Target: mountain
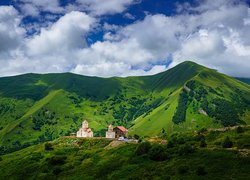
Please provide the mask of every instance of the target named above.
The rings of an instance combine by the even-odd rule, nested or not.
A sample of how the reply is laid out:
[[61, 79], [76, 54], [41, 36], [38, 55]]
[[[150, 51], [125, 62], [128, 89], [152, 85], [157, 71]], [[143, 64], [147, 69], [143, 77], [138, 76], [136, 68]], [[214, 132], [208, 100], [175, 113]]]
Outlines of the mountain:
[[70, 73], [54, 74], [26, 74], [18, 76], [0, 78], [0, 152], [4, 153], [16, 150], [34, 144], [54, 139], [60, 136], [68, 135], [72, 132], [76, 132], [83, 120], [87, 119], [96, 136], [103, 135], [109, 124], [126, 126], [130, 131], [131, 135], [136, 134], [143, 136], [155, 136], [173, 132], [198, 130], [202, 128], [216, 128], [224, 126], [231, 126], [239, 124], [250, 124], [250, 86], [240, 81], [205, 67], [189, 61], [186, 61], [167, 71], [151, 76], [121, 78], [121, 77], [104, 78], [83, 76]]
[[250, 84], [250, 78], [243, 78], [237, 77], [235, 78], [245, 83]]

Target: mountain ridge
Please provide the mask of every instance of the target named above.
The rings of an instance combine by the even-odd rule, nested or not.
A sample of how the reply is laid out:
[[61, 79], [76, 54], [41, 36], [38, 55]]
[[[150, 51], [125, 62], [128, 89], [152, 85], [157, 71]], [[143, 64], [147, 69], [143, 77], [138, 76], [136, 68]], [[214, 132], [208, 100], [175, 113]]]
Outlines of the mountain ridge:
[[[80, 126], [82, 119], [88, 119], [92, 128], [93, 128], [96, 136], [103, 135], [106, 129], [108, 124], [121, 125], [125, 126], [130, 129], [130, 135], [137, 134], [141, 136], [155, 136], [159, 135], [163, 132], [171, 133], [177, 131], [191, 131], [198, 130], [204, 127], [217, 127], [249, 123], [250, 111], [249, 105], [250, 99], [250, 86], [226, 75], [219, 73], [215, 70], [188, 61], [180, 64], [164, 72], [155, 75], [138, 77], [138, 76], [123, 78], [119, 77], [105, 78], [84, 76], [71, 73], [31, 74], [0, 78], [0, 137], [0, 150], [7, 151], [6, 149], [16, 149], [56, 138], [76, 131]], [[231, 111], [229, 115], [225, 112]]]

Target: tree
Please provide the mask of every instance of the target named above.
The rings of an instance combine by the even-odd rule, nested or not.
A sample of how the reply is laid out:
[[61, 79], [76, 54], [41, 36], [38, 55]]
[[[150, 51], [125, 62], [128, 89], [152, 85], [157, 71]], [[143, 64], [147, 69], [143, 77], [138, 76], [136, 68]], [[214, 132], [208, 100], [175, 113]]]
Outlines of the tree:
[[53, 150], [53, 147], [51, 143], [47, 142], [47, 144], [46, 142], [44, 146], [45, 150]]
[[166, 153], [165, 150], [162, 145], [156, 144], [157, 145], [153, 145], [150, 150], [149, 153], [149, 155], [150, 159], [151, 159], [155, 161], [163, 161], [167, 159], [168, 158]]
[[224, 140], [222, 144], [222, 147], [225, 148], [231, 148], [233, 145], [233, 143], [228, 136], [224, 139]]
[[200, 147], [207, 147], [207, 143], [206, 143], [205, 139], [202, 139], [200, 142]]
[[149, 151], [151, 147], [151, 144], [148, 142], [141, 142], [143, 143], [139, 143], [135, 151], [136, 156], [137, 155], [140, 155], [147, 154]]
[[178, 173], [182, 175], [187, 173], [189, 171], [189, 167], [185, 165], [180, 165], [178, 168]]
[[239, 135], [239, 133], [243, 133], [244, 131], [243, 127], [239, 126], [240, 127], [237, 127], [236, 131]]
[[186, 91], [182, 91], [179, 97], [178, 104], [176, 111], [172, 119], [172, 121], [176, 124], [178, 124], [184, 122], [186, 118], [186, 111], [188, 103], [188, 93], [187, 95]]
[[198, 166], [196, 172], [197, 175], [199, 176], [203, 176], [207, 174], [207, 173], [204, 166]]
[[140, 136], [136, 134], [135, 133], [134, 138], [138, 140], [140, 137]]
[[195, 148], [189, 144], [185, 144], [180, 146], [179, 145], [178, 154], [181, 155], [185, 155], [192, 154], [195, 150]]

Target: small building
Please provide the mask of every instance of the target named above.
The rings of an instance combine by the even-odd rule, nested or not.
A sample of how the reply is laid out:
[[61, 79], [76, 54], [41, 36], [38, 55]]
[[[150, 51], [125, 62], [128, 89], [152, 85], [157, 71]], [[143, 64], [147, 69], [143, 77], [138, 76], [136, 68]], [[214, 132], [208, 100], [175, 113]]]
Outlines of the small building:
[[115, 136], [116, 138], [123, 137], [127, 137], [128, 133], [128, 131], [125, 127], [121, 126], [116, 126], [118, 127], [115, 127], [113, 131], [115, 132]]
[[108, 127], [108, 131], [106, 131], [106, 138], [115, 138], [115, 133], [113, 129], [113, 126], [110, 124]]
[[85, 119], [82, 123], [82, 127], [78, 130], [80, 131], [77, 131], [76, 137], [93, 137], [93, 133], [91, 129], [92, 128], [87, 127], [89, 126], [87, 121]]

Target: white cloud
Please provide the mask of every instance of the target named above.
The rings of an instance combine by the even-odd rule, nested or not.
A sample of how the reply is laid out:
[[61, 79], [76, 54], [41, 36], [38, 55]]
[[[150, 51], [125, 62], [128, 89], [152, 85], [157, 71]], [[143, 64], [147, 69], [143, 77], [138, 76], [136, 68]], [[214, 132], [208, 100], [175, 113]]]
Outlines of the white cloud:
[[33, 16], [36, 14], [34, 13], [39, 14], [37, 11], [47, 12], [56, 13], [61, 13], [65, 11], [63, 7], [60, 6], [60, 1], [58, 0], [18, 0], [23, 3], [20, 6], [24, 13], [26, 13], [26, 15], [30, 15]]
[[181, 57], [193, 57], [194, 55], [200, 59], [211, 58], [209, 57], [216, 56], [221, 53], [225, 50], [225, 48], [223, 40], [220, 35], [220, 32], [216, 31], [210, 31], [203, 29], [201, 29], [196, 33], [192, 35], [182, 43], [181, 47], [182, 51], [182, 53]]
[[88, 11], [92, 13], [90, 14], [96, 15], [111, 14], [120, 13], [124, 11], [127, 7], [133, 3], [135, 3], [139, 1], [131, 0], [77, 0], [76, 3], [77, 1], [80, 5], [80, 8]]
[[25, 30], [19, 26], [20, 22], [20, 17], [19, 19], [18, 12], [11, 6], [0, 6], [0, 52], [4, 52], [4, 50], [7, 54], [8, 50], [10, 50], [15, 48], [20, 44], [23, 37], [25, 33]]
[[92, 15], [98, 16], [102, 15], [111, 14], [121, 13], [121, 12], [125, 11], [128, 6], [135, 3], [140, 3], [140, 1], [138, 0], [76, 0], [75, 2], [71, 2], [66, 5], [66, 7], [61, 6], [60, 4], [60, 0], [17, 0], [22, 3], [19, 5], [24, 15], [36, 16], [37, 15], [41, 12], [60, 13], [68, 13], [72, 11], [80, 11], [89, 13]]
[[136, 17], [129, 13], [125, 13], [124, 16], [125, 17], [128, 19], [135, 20], [136, 18]]
[[[208, 67], [215, 68], [224, 73], [235, 76], [241, 76], [250, 77], [250, 41], [248, 37], [250, 36], [250, 24], [246, 22], [250, 19], [250, 12], [248, 6], [241, 3], [235, 4], [235, 2], [229, 0], [223, 1], [220, 0], [218, 5], [206, 1], [198, 7], [190, 8], [198, 13], [187, 13], [188, 9], [181, 14], [173, 16], [168, 16], [161, 14], [152, 15], [148, 14], [145, 19], [123, 27], [111, 24], [97, 25], [98, 20], [85, 13], [73, 11], [60, 18], [58, 21], [46, 28], [42, 28], [40, 33], [35, 35], [31, 38], [24, 38], [23, 34], [23, 30], [19, 25], [18, 14], [12, 15], [12, 13], [6, 15], [6, 19], [13, 17], [16, 21], [16, 25], [11, 29], [15, 32], [22, 32], [15, 36], [22, 37], [14, 46], [9, 46], [5, 49], [12, 49], [8, 55], [0, 56], [1, 62], [6, 68], [0, 70], [0, 75], [5, 75], [28, 72], [62, 72], [69, 71], [85, 75], [108, 76], [144, 75], [157, 73], [167, 69], [164, 63], [167, 63], [169, 58], [172, 58], [173, 62], [170, 66], [171, 67], [185, 60], [193, 60]], [[121, 3], [117, 11], [97, 0], [91, 1], [87, 0], [80, 3], [87, 3], [86, 7], [95, 15], [99, 15], [103, 13], [115, 13], [124, 11], [125, 4], [133, 1], [115, 1]], [[93, 31], [93, 27], [97, 28], [101, 28], [105, 31], [104, 40], [100, 41], [88, 46], [85, 39], [87, 34]], [[10, 30], [4, 30], [0, 30], [0, 37]], [[0, 18], [5, 16], [0, 12]], [[6, 21], [7, 26], [12, 26]], [[19, 43], [21, 39], [25, 43]]]
[[38, 55], [48, 55], [62, 53], [69, 51], [73, 49], [83, 48], [87, 46], [86, 44], [85, 37], [86, 33], [90, 30], [95, 21], [93, 18], [85, 14], [86, 13], [71, 11], [73, 12], [69, 13], [62, 17], [54, 24], [50, 27], [41, 29], [41, 33], [30, 40], [29, 39], [27, 45], [28, 49], [28, 53], [33, 56]]
[[39, 15], [40, 13], [38, 8], [32, 4], [25, 4], [21, 6], [21, 11], [23, 12], [24, 16], [34, 16], [35, 17]]

